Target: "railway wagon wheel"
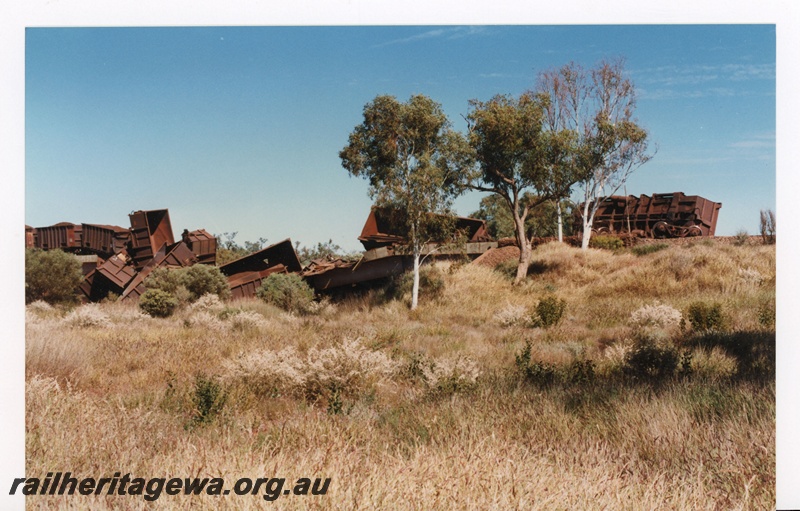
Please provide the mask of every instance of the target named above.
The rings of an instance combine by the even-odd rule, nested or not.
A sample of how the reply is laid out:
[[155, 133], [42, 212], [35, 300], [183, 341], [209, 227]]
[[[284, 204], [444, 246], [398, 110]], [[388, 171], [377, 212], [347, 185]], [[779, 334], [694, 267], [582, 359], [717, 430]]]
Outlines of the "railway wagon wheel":
[[687, 228], [686, 232], [685, 237], [693, 237], [702, 236], [702, 231], [700, 227], [696, 225], [692, 225]]
[[668, 222], [663, 221], [659, 221], [653, 226], [652, 231], [655, 238], [666, 238], [670, 236], [670, 231]]

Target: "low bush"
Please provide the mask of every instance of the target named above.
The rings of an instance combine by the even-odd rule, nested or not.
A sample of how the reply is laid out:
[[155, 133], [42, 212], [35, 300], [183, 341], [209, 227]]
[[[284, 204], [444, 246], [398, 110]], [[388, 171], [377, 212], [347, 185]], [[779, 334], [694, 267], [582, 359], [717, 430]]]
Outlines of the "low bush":
[[194, 391], [192, 395], [193, 413], [189, 426], [196, 426], [211, 423], [221, 411], [226, 401], [227, 396], [220, 383], [214, 379], [201, 374], [196, 376], [194, 384]]
[[139, 297], [139, 308], [145, 313], [152, 317], [163, 318], [171, 316], [179, 304], [177, 299], [171, 294], [165, 291], [158, 289], [149, 289]]
[[[445, 286], [445, 275], [438, 267], [431, 265], [425, 265], [420, 268], [419, 279], [419, 283], [420, 291], [419, 295], [421, 299], [436, 299], [442, 296]], [[401, 300], [410, 295], [412, 291], [413, 283], [413, 272], [406, 272], [392, 280], [387, 288], [387, 294], [393, 299]]]
[[590, 238], [589, 244], [590, 248], [613, 250], [618, 250], [624, 248], [624, 242], [618, 237], [606, 235], [597, 235]]
[[290, 312], [297, 312], [302, 313], [307, 311], [314, 299], [314, 292], [310, 286], [297, 274], [280, 273], [270, 275], [262, 281], [261, 285], [256, 291], [257, 297], [266, 302]]
[[230, 299], [231, 293], [227, 279], [217, 267], [204, 264], [197, 264], [190, 267], [178, 270], [181, 284], [188, 290], [190, 297], [190, 301], [194, 301], [207, 294], [212, 294], [217, 295], [220, 299], [225, 300]]
[[696, 301], [689, 305], [686, 316], [689, 320], [693, 329], [698, 332], [713, 331], [718, 331], [723, 330], [725, 323], [725, 317], [724, 317], [721, 304], [717, 303], [707, 303], [703, 301]]
[[547, 296], [539, 301], [535, 309], [535, 317], [532, 318], [532, 323], [536, 326], [543, 328], [549, 328], [558, 324], [561, 320], [566, 309], [566, 301], [562, 299], [558, 299], [553, 296]]
[[42, 300], [50, 304], [67, 303], [76, 302], [76, 290], [83, 279], [80, 262], [72, 255], [59, 250], [53, 250], [45, 251], [37, 249], [26, 249], [25, 256], [25, 295], [26, 303]]
[[647, 244], [637, 245], [631, 248], [631, 253], [637, 256], [642, 256], [654, 253], [665, 249], [669, 247], [669, 245], [665, 243], [657, 243], [653, 244]]
[[674, 375], [679, 363], [679, 353], [674, 347], [661, 345], [655, 343], [643, 342], [639, 342], [626, 354], [624, 362], [623, 372], [627, 375], [637, 379], [652, 380], [660, 380], [670, 377]]

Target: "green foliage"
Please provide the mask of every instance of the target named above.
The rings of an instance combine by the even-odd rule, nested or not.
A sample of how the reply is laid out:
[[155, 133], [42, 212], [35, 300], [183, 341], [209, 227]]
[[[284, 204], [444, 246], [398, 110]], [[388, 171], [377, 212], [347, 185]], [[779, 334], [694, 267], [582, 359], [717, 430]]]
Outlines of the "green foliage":
[[[420, 289], [426, 298], [434, 300], [440, 298], [443, 294], [445, 287], [445, 280], [443, 272], [437, 267], [429, 265], [425, 265], [420, 268]], [[386, 293], [391, 299], [400, 300], [411, 294], [413, 283], [413, 272], [406, 272], [399, 275], [390, 281], [386, 289]]]
[[719, 347], [726, 353], [736, 359], [737, 365], [736, 377], [740, 378], [755, 379], [768, 379], [774, 377], [776, 365], [775, 331], [738, 332], [728, 333], [709, 331], [689, 340], [689, 345], [703, 348], [710, 351], [715, 347]]
[[759, 307], [758, 312], [758, 318], [759, 324], [766, 328], [775, 328], [776, 318], [776, 310], [774, 301], [770, 300]]
[[[423, 95], [412, 96], [407, 103], [401, 103], [391, 96], [378, 96], [364, 107], [362, 123], [349, 135], [348, 145], [339, 152], [343, 167], [353, 176], [367, 179], [370, 184], [370, 193], [379, 207], [387, 207], [403, 212], [406, 220], [408, 244], [415, 258], [419, 258], [428, 239], [428, 223], [442, 220], [432, 213], [448, 213], [455, 197], [462, 192], [463, 172], [469, 161], [469, 155], [464, 138], [453, 130], [440, 104]], [[418, 297], [412, 296], [412, 310], [417, 306]]]
[[239, 245], [235, 240], [237, 232], [226, 232], [221, 235], [216, 235], [217, 241], [216, 265], [219, 266], [261, 250], [268, 240], [262, 237], [255, 242], [245, 241], [243, 246]]
[[686, 316], [689, 320], [694, 330], [699, 332], [710, 331], [719, 331], [723, 329], [725, 325], [725, 318], [723, 313], [721, 304], [717, 303], [707, 303], [703, 301], [696, 301], [689, 305]]
[[163, 318], [171, 316], [179, 304], [174, 295], [160, 289], [149, 289], [139, 297], [139, 308], [145, 313], [152, 317]]
[[630, 351], [626, 354], [623, 368], [623, 372], [627, 375], [637, 379], [652, 380], [659, 380], [670, 377], [674, 375], [679, 363], [679, 353], [674, 347], [661, 345], [655, 343], [645, 342], [640, 342]]
[[182, 286], [181, 275], [177, 270], [166, 268], [155, 268], [148, 274], [143, 283], [148, 290], [159, 290], [174, 295], [179, 292], [179, 288]]
[[558, 299], [554, 296], [546, 296], [540, 300], [536, 307], [533, 322], [535, 326], [543, 328], [549, 328], [556, 325], [561, 321], [566, 308], [566, 301], [562, 299]]
[[295, 249], [300, 260], [304, 266], [309, 264], [312, 260], [325, 259], [345, 258], [342, 247], [332, 241], [330, 238], [328, 241], [323, 243], [319, 242], [314, 247], [301, 247], [299, 240], [295, 244]]
[[263, 282], [256, 292], [257, 297], [266, 302], [291, 312], [306, 312], [314, 299], [314, 291], [298, 274], [280, 273], [269, 275]]
[[72, 255], [59, 250], [44, 251], [37, 249], [26, 249], [25, 256], [25, 299], [27, 304], [39, 300], [52, 304], [74, 302], [76, 289], [83, 279], [80, 262]]
[[[499, 194], [492, 194], [481, 199], [478, 210], [472, 213], [470, 217], [486, 220], [488, 234], [496, 239], [512, 237], [516, 237], [514, 222], [509, 205]], [[557, 237], [557, 209], [554, 201], [540, 202], [537, 196], [530, 193], [524, 193], [521, 200], [526, 203], [539, 205], [530, 211], [525, 221], [525, 228], [528, 238], [539, 237]], [[562, 214], [565, 219], [572, 215], [569, 212], [571, 206], [569, 202], [562, 201]], [[563, 225], [564, 235], [568, 237], [571, 233], [571, 223], [566, 221]]]
[[605, 235], [596, 235], [591, 238], [589, 245], [592, 248], [611, 250], [619, 250], [624, 248], [624, 242], [619, 238], [615, 236]]
[[149, 290], [159, 290], [169, 294], [176, 298], [179, 304], [195, 301], [205, 294], [214, 294], [224, 300], [231, 298], [230, 289], [226, 278], [217, 267], [200, 264], [189, 267], [176, 269], [156, 268], [147, 276], [143, 285]]
[[644, 244], [633, 246], [631, 249], [631, 253], [637, 256], [642, 256], [654, 253], [665, 249], [669, 247], [669, 245], [665, 243], [656, 243], [652, 244]]
[[227, 398], [226, 393], [218, 381], [200, 374], [196, 376], [194, 384], [194, 391], [192, 396], [193, 410], [190, 426], [196, 426], [211, 423], [223, 408]]
[[556, 369], [554, 365], [531, 360], [531, 346], [530, 341], [526, 341], [525, 346], [521, 352], [515, 355], [515, 364], [518, 371], [527, 382], [543, 387], [551, 385], [556, 380]]
[[190, 267], [176, 270], [179, 275], [180, 283], [188, 290], [190, 301], [194, 301], [206, 294], [216, 294], [221, 300], [226, 300], [230, 298], [231, 294], [227, 279], [217, 267], [203, 264], [197, 264]]

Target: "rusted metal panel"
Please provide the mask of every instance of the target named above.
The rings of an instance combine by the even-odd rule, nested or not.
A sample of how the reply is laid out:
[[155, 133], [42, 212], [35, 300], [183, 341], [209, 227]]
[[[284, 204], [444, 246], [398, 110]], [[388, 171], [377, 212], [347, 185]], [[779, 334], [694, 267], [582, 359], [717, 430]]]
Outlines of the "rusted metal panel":
[[170, 246], [164, 245], [145, 265], [126, 286], [121, 295], [121, 300], [132, 299], [138, 299], [146, 290], [143, 282], [155, 268], [179, 268], [192, 266], [197, 263], [197, 259], [185, 243], [181, 241]]
[[88, 255], [75, 255], [76, 259], [78, 260], [81, 265], [83, 275], [86, 276], [87, 275], [105, 262], [102, 258], [95, 254], [90, 254]]
[[129, 215], [131, 226], [131, 254], [138, 268], [142, 268], [155, 254], [163, 245], [171, 245], [175, 243], [168, 211], [167, 209], [145, 211], [135, 211]]
[[[358, 238], [366, 250], [387, 246], [405, 244], [407, 234], [403, 225], [402, 214], [394, 209], [373, 207]], [[454, 217], [455, 229], [464, 234], [467, 242], [487, 242], [492, 240], [489, 234], [484, 220], [466, 217]]]
[[274, 272], [298, 272], [303, 268], [289, 238], [259, 251], [228, 263], [219, 267], [220, 271], [227, 277], [234, 298], [253, 297], [263, 278]]
[[232, 299], [250, 298], [256, 296], [256, 290], [260, 287], [263, 280], [270, 275], [277, 273], [287, 273], [287, 268], [282, 264], [281, 263], [261, 271], [254, 271], [242, 272], [235, 274], [228, 278], [228, 282], [231, 292]]
[[214, 265], [216, 261], [216, 253], [217, 241], [215, 236], [202, 229], [192, 231], [184, 230], [181, 237], [183, 241], [195, 255], [200, 263]]
[[31, 226], [25, 225], [25, 248], [34, 248], [36, 245], [36, 241], [37, 233], [36, 229]]
[[380, 279], [400, 274], [413, 268], [413, 261], [411, 256], [392, 255], [368, 260], [363, 259], [358, 262], [342, 262], [326, 267], [322, 265], [314, 266], [301, 274], [309, 284], [317, 291], [323, 291], [345, 286], [349, 286]]
[[83, 222], [82, 227], [81, 247], [85, 250], [97, 253], [111, 255], [118, 252], [126, 247], [131, 235], [130, 230], [119, 226], [109, 225], [87, 224]]
[[[593, 223], [593, 231], [599, 234], [614, 234], [629, 233], [640, 236], [662, 238], [673, 237], [714, 236], [719, 212], [722, 205], [698, 196], [688, 196], [680, 192], [638, 196], [613, 196], [602, 198]], [[582, 220], [580, 216], [584, 205], [582, 204], [576, 209], [573, 224], [577, 232], [582, 231]]]
[[96, 275], [100, 275], [119, 288], [120, 293], [126, 287], [135, 276], [137, 272], [132, 264], [132, 259], [126, 251], [122, 251], [108, 258], [102, 265], [97, 268]]
[[249, 271], [260, 271], [271, 267], [277, 264], [283, 264], [289, 272], [298, 272], [303, 268], [289, 238], [259, 251], [230, 262], [219, 267], [220, 271], [227, 276], [231, 276], [237, 273]]
[[80, 226], [67, 222], [62, 222], [55, 225], [35, 228], [36, 235], [35, 240], [35, 247], [45, 250], [58, 249], [79, 249], [81, 240], [81, 231]]

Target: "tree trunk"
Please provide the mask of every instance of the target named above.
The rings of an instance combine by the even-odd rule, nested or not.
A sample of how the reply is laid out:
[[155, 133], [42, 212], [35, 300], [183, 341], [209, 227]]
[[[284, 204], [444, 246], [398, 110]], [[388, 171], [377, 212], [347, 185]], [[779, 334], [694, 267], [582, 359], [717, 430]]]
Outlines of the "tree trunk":
[[413, 258], [413, 278], [412, 295], [411, 310], [415, 310], [418, 305], [419, 288], [420, 278], [419, 272], [420, 268], [420, 259], [421, 254], [419, 249], [415, 248]]
[[563, 230], [562, 211], [561, 207], [560, 200], [556, 201], [557, 206], [557, 210], [558, 232], [558, 242], [563, 242]]
[[589, 241], [590, 241], [593, 216], [589, 216], [589, 202], [588, 199], [585, 203], [583, 215], [583, 222], [582, 245], [582, 250], [587, 250], [589, 246]]
[[531, 254], [531, 248], [526, 236], [525, 231], [524, 221], [516, 215], [514, 215], [514, 219], [516, 231], [516, 235], [520, 250], [520, 257], [516, 276], [514, 281], [514, 285], [517, 285], [524, 281], [527, 276], [527, 272]]

